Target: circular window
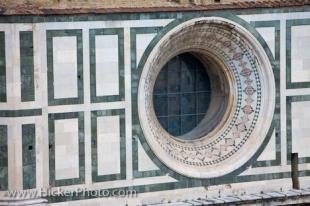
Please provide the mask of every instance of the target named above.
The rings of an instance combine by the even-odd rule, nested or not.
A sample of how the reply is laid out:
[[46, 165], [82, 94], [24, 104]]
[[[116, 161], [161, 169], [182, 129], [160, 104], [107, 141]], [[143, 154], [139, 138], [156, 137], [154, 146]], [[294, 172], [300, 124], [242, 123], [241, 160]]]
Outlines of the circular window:
[[[193, 140], [201, 138], [210, 132], [219, 122], [224, 114], [224, 111], [227, 106], [227, 102], [229, 97], [227, 88], [225, 92], [225, 87], [229, 88], [222, 67], [206, 55], [196, 52], [187, 52], [177, 55], [169, 60], [160, 71], [155, 82], [153, 93], [153, 101], [155, 113], [160, 124], [168, 133], [180, 140]], [[222, 87], [219, 81], [223, 81]], [[209, 73], [213, 79], [210, 80]]]
[[158, 158], [167, 166], [178, 173], [191, 177], [204, 178], [218, 177], [229, 173], [243, 166], [256, 153], [263, 143], [272, 121], [275, 103], [275, 84], [271, 64], [262, 46], [252, 34], [239, 25], [227, 19], [216, 17], [207, 17], [189, 20], [176, 26], [163, 35], [145, 58], [139, 80], [137, 95], [137, 110], [142, 131], [147, 144], [143, 144], [146, 150], [151, 149]]

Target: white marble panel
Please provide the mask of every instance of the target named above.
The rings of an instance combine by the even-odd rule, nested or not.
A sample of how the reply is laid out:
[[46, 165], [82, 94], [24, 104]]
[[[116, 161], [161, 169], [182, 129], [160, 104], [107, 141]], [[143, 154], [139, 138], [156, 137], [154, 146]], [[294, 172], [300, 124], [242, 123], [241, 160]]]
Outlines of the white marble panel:
[[292, 102], [292, 152], [295, 153], [295, 152], [299, 153], [299, 157], [310, 157], [310, 151], [309, 147], [310, 143], [310, 123], [309, 125], [310, 119], [310, 103], [309, 101], [306, 101], [302, 102]]
[[97, 118], [97, 151], [98, 163], [97, 161], [98, 169], [98, 175], [104, 175], [115, 174], [120, 173], [120, 120], [119, 116], [104, 116]]
[[115, 95], [119, 95], [119, 77], [118, 44], [118, 35], [98, 35], [95, 37], [96, 63], [96, 96]]
[[137, 34], [136, 37], [136, 63], [138, 67], [138, 65], [140, 60], [145, 50], [153, 38], [155, 37], [156, 33], [152, 33], [150, 34]]
[[139, 140], [138, 141], [138, 169], [139, 171], [143, 171], [158, 170], [159, 169], [153, 162], [146, 153]]
[[273, 131], [272, 135], [267, 145], [264, 150], [261, 154], [257, 160], [260, 161], [271, 160], [275, 160], [276, 158], [276, 144], [275, 135], [275, 131]]
[[310, 25], [306, 25], [302, 26], [294, 26], [292, 27], [291, 38], [291, 78], [292, 82], [306, 82], [310, 81], [310, 29]]
[[273, 27], [263, 27], [259, 28], [256, 28], [256, 29], [262, 37], [263, 37], [271, 51], [274, 57], [275, 57], [275, 28]]
[[79, 177], [79, 138], [78, 123], [78, 119], [77, 118], [73, 119], [67, 119], [55, 120], [55, 180], [77, 178]]
[[77, 43], [76, 37], [70, 36], [66, 37], [53, 37], [53, 64], [54, 86], [54, 98], [65, 98], [78, 97], [77, 80]]

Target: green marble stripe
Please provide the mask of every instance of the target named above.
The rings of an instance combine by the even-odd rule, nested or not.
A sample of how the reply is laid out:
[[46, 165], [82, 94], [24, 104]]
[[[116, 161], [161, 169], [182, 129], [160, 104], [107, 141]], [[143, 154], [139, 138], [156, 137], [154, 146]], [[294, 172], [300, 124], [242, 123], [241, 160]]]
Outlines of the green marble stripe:
[[[71, 112], [69, 113], [50, 113], [48, 116], [49, 139], [49, 176], [50, 186], [53, 187], [70, 185], [83, 184], [85, 180], [85, 141], [84, 118], [84, 112]], [[56, 180], [55, 175], [55, 146], [56, 148], [55, 141], [55, 120], [66, 119], [73, 119], [75, 118], [79, 119], [78, 120], [78, 124], [79, 136], [77, 137], [79, 141], [79, 177], [77, 178], [66, 179]], [[62, 161], [66, 161], [65, 159]]]
[[21, 83], [21, 100], [22, 102], [33, 101], [35, 100], [35, 96], [34, 77], [34, 63], [33, 36], [33, 32], [31, 31], [22, 31], [18, 34], [20, 35], [20, 61]]
[[[108, 110], [92, 111], [91, 114], [91, 128], [92, 144], [91, 148], [92, 158], [92, 181], [95, 182], [99, 182], [117, 180], [126, 179], [126, 144], [125, 123], [125, 109], [111, 109], [113, 110]], [[103, 116], [119, 116], [120, 118], [120, 173], [116, 174], [106, 175], [98, 175], [98, 157], [99, 159], [97, 152], [97, 118]], [[106, 157], [100, 157], [103, 158], [108, 158]]]
[[42, 110], [41, 108], [39, 109], [31, 109], [15, 110], [0, 110], [0, 117], [16, 117], [33, 116], [41, 116], [42, 114]]
[[292, 68], [292, 61], [291, 57], [292, 47], [292, 41], [291, 37], [292, 33], [292, 27], [296, 26], [309, 25], [310, 25], [310, 19], [294, 19], [292, 20], [287, 20], [286, 23], [286, 71], [286, 87], [287, 89], [306, 88], [310, 88], [310, 81], [302, 82], [292, 82], [291, 76], [292, 74], [292, 70], [295, 68]]
[[63, 15], [27, 15], [5, 16], [1, 16], [0, 23], [30, 23], [53, 22], [61, 22], [84, 21], [96, 21], [119, 20], [117, 21], [126, 20], [137, 20], [160, 19], [169, 19], [182, 18], [195, 17], [205, 15], [231, 14], [236, 15], [262, 14], [280, 13], [293, 12], [305, 12], [310, 11], [310, 5], [303, 5], [305, 6], [295, 7], [269, 8], [249, 9], [238, 9], [220, 10], [198, 11], [192, 11], [160, 12], [141, 12], [125, 13], [121, 13], [95, 14], [91, 14]]
[[[293, 139], [292, 131], [292, 103], [295, 102], [299, 102], [310, 101], [310, 95], [303, 95], [299, 96], [287, 96], [286, 99], [286, 108], [287, 106], [286, 114], [286, 118], [287, 128], [286, 132], [287, 136], [287, 164], [290, 165], [291, 163], [292, 144], [292, 137]], [[306, 157], [299, 157], [299, 164], [310, 163], [310, 156]]]
[[7, 190], [8, 188], [8, 144], [7, 129], [7, 125], [0, 125], [0, 191]]
[[36, 187], [36, 139], [35, 141], [36, 135], [35, 128], [35, 124], [23, 124], [22, 127], [22, 152], [23, 172], [23, 189], [31, 189]]
[[[91, 86], [90, 84], [91, 89], [90, 94], [91, 92], [91, 102], [104, 102], [119, 101], [123, 101], [125, 97], [124, 76], [124, 29], [122, 28], [107, 28], [103, 29], [90, 29], [89, 31], [90, 41], [89, 39], [90, 51], [90, 78]], [[96, 95], [96, 44], [95, 37], [99, 35], [117, 35], [118, 37], [118, 60], [119, 82], [119, 95], [115, 95], [99, 96]], [[104, 58], [106, 57], [101, 57]]]
[[6, 71], [5, 48], [5, 32], [0, 32], [0, 102], [5, 102], [7, 101], [6, 88]]
[[[47, 55], [47, 60], [48, 92], [48, 105], [60, 105], [77, 104], [81, 104], [84, 102], [83, 79], [83, 51], [82, 30], [80, 29], [74, 29], [70, 30], [47, 30], [46, 33]], [[53, 37], [64, 37], [66, 36], [75, 36], [76, 38], [77, 52], [76, 50], [77, 60], [77, 85], [78, 97], [58, 98], [54, 98], [54, 80], [53, 69], [54, 71], [53, 64]]]

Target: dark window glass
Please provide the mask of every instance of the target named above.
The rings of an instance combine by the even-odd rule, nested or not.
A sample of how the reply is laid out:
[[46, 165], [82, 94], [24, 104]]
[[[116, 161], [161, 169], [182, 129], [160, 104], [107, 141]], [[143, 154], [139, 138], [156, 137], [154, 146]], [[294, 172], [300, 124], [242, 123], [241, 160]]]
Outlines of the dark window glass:
[[174, 136], [180, 136], [189, 132], [195, 128], [203, 118], [206, 113], [209, 106], [211, 95], [210, 79], [203, 64], [193, 55], [189, 53], [184, 53], [175, 57], [168, 62], [160, 72], [156, 80], [154, 90], [153, 97], [155, 112], [158, 119], [164, 129]]

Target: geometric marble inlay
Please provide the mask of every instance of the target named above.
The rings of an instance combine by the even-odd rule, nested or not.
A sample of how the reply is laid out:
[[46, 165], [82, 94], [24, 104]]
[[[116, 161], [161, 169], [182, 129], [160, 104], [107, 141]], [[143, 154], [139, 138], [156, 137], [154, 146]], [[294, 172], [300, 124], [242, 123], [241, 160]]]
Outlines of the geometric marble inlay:
[[310, 129], [309, 125], [310, 119], [310, 102], [308, 101], [304, 101], [300, 102], [292, 102], [292, 115], [291, 119], [292, 123], [292, 153], [299, 153], [299, 157], [310, 157], [310, 155], [309, 144], [305, 144], [305, 142], [308, 142], [310, 138]]
[[309, 82], [310, 80], [310, 57], [309, 53], [310, 43], [310, 25], [306, 25], [304, 26], [293, 26], [291, 32], [291, 78], [292, 82]]
[[64, 179], [79, 178], [79, 139], [78, 118], [70, 119], [55, 120], [55, 179], [57, 180]]

